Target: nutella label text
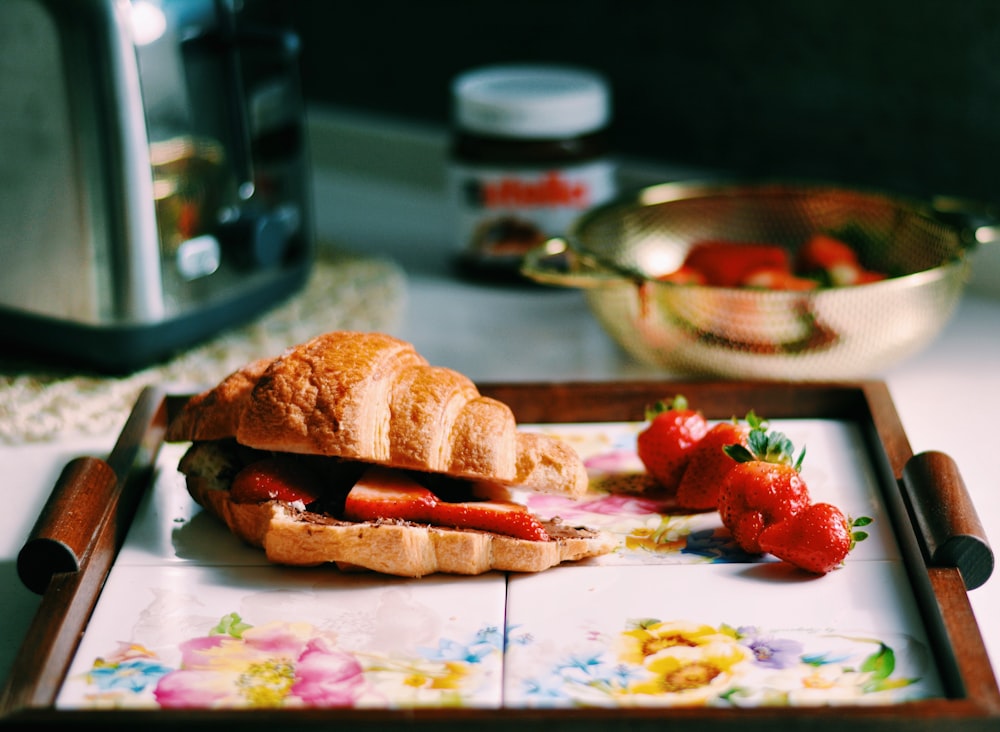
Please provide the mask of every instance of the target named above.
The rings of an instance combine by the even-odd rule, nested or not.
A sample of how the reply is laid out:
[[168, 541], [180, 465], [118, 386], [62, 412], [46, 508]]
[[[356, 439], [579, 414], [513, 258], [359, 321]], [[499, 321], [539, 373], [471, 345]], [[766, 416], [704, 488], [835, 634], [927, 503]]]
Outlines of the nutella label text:
[[592, 198], [589, 182], [586, 178], [570, 178], [558, 171], [549, 171], [539, 177], [529, 178], [514, 175], [467, 180], [464, 189], [467, 205], [489, 209], [504, 208], [560, 207], [581, 208], [589, 206]]

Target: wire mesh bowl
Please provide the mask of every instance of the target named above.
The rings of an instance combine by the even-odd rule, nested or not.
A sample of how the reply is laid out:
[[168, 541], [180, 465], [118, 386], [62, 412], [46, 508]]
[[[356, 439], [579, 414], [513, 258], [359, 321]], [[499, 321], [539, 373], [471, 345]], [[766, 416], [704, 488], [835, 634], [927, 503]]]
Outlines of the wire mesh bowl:
[[[609, 335], [637, 360], [676, 373], [732, 378], [813, 381], [869, 377], [928, 346], [952, 317], [965, 285], [968, 266], [963, 232], [922, 206], [890, 196], [826, 186], [776, 184], [671, 183], [653, 186], [586, 212], [572, 225], [565, 238], [554, 239], [528, 253], [522, 272], [539, 283], [582, 289], [593, 313]], [[777, 244], [793, 255], [806, 240], [821, 231], [849, 244], [865, 267], [890, 275], [879, 282], [799, 291], [675, 284], [657, 279], [681, 266], [693, 244], [708, 240]]]

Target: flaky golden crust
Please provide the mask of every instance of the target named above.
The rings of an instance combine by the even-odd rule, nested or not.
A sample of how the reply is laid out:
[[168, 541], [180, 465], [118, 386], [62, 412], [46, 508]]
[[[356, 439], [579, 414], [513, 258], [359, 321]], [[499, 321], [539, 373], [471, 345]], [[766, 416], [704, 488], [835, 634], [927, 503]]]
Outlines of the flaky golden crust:
[[320, 336], [286, 352], [272, 363], [258, 381], [240, 419], [236, 437], [239, 442], [262, 449], [328, 455], [383, 462], [389, 459], [388, 427], [392, 414], [390, 396], [399, 374], [408, 368], [425, 367], [426, 363], [409, 344], [386, 335], [374, 333], [331, 333]]
[[474, 575], [490, 571], [537, 572], [565, 562], [601, 555], [613, 550], [616, 541], [606, 533], [566, 526], [556, 522], [545, 522], [551, 541], [528, 541], [483, 531], [442, 528], [399, 521], [348, 522], [278, 501], [259, 503], [236, 503], [231, 500], [228, 487], [232, 474], [240, 467], [228, 451], [215, 449], [216, 443], [198, 443], [187, 452], [181, 462], [189, 493], [205, 509], [223, 521], [232, 533], [248, 544], [262, 549], [270, 562], [292, 566], [313, 566], [332, 564], [344, 569], [365, 569], [398, 576], [417, 577], [435, 573]]
[[235, 436], [240, 418], [255, 385], [271, 363], [273, 359], [260, 359], [249, 364], [228, 376], [214, 388], [196, 395], [189, 399], [181, 413], [167, 426], [166, 441], [215, 440]]
[[519, 433], [512, 411], [503, 403], [481, 395], [470, 379], [453, 370], [429, 365], [409, 343], [382, 333], [339, 332], [326, 333], [291, 349], [272, 361], [258, 362], [234, 374], [212, 389], [193, 397], [170, 426], [167, 437], [170, 441], [209, 440], [233, 437], [242, 444], [260, 449], [332, 456], [402, 468], [408, 468], [580, 497], [589, 485], [585, 468], [573, 449], [550, 436]]

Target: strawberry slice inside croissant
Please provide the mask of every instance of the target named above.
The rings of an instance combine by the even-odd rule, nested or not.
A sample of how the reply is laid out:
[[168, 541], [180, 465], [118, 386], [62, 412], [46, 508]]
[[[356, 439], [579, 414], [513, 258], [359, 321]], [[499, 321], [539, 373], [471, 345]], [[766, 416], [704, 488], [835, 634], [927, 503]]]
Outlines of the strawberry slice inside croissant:
[[[358, 522], [390, 520], [457, 528], [483, 530], [532, 541], [546, 541], [550, 538], [540, 519], [531, 514], [525, 505], [513, 501], [482, 498], [476, 495], [476, 486], [463, 481], [455, 481], [446, 489], [453, 496], [444, 498], [406, 472], [372, 465], [336, 463], [323, 470], [320, 460], [307, 460], [299, 456], [277, 454], [254, 460], [237, 472], [230, 487], [230, 499], [237, 504], [261, 503], [274, 500], [285, 502], [302, 510], [325, 514], [348, 521]], [[464, 500], [455, 499], [458, 493]]]

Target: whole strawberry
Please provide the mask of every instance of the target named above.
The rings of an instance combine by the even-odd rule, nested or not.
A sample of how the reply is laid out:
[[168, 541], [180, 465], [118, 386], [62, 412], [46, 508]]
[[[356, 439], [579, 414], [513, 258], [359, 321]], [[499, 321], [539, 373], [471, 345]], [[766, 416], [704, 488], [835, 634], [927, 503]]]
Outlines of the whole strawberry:
[[646, 409], [646, 417], [649, 423], [637, 437], [637, 453], [647, 471], [659, 485], [668, 490], [676, 490], [694, 447], [708, 433], [708, 425], [703, 415], [698, 411], [690, 409], [685, 397], [678, 395], [671, 402], [661, 401]]
[[866, 532], [855, 532], [854, 528], [871, 522], [867, 517], [851, 521], [835, 506], [828, 503], [815, 503], [789, 518], [764, 528], [759, 537], [759, 544], [763, 550], [806, 571], [817, 574], [825, 574], [840, 566], [857, 541], [867, 538]]
[[[721, 422], [711, 427], [703, 439], [692, 449], [688, 463], [680, 481], [677, 491], [677, 502], [683, 508], [693, 510], [713, 510], [717, 508], [721, 489], [730, 471], [738, 464], [724, 449], [727, 445], [738, 444], [748, 448], [748, 437], [751, 427], [734, 420], [726, 422]], [[757, 420], [751, 411], [747, 418], [749, 424], [756, 424]]]
[[794, 446], [782, 432], [769, 432], [764, 424], [750, 430], [747, 440], [749, 447], [738, 444], [727, 446], [725, 450], [737, 463], [728, 473], [719, 493], [718, 510], [724, 526], [729, 529], [735, 542], [747, 553], [761, 553], [760, 534], [769, 526], [789, 518], [808, 506], [811, 502], [808, 489], [800, 474], [804, 451], [797, 458], [793, 458]]
[[808, 490], [798, 471], [791, 466], [757, 461], [737, 464], [731, 472], [720, 494], [719, 510], [723, 523], [730, 531], [735, 542], [747, 553], [760, 553], [764, 551], [759, 542], [759, 536], [768, 526], [791, 517], [808, 506], [810, 502]]

